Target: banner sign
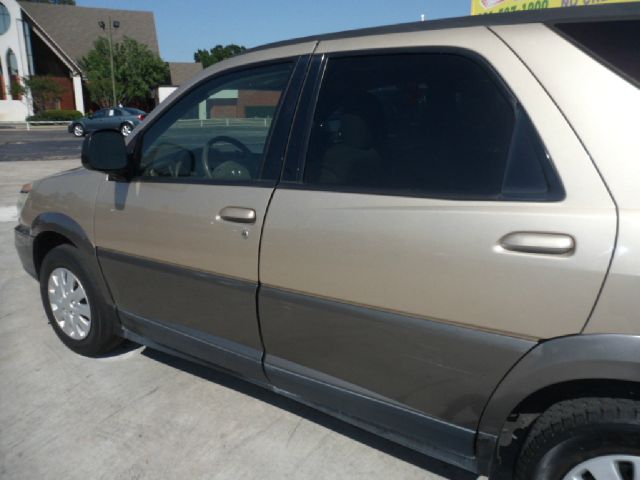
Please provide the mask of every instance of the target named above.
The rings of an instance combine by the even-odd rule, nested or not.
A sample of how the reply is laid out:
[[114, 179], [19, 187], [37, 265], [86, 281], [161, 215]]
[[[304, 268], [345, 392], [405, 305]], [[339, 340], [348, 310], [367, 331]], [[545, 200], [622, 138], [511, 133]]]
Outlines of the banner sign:
[[475, 15], [491, 13], [498, 13], [545, 9], [563, 7], [573, 7], [605, 4], [638, 2], [639, 0], [472, 0], [472, 7], [471, 14]]

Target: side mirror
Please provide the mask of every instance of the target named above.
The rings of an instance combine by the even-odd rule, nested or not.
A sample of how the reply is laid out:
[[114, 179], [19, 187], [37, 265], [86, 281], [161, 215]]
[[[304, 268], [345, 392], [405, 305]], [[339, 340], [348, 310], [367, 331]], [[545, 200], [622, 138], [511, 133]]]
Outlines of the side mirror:
[[99, 130], [88, 135], [85, 139], [83, 144], [81, 157], [83, 166], [88, 169], [107, 173], [119, 179], [126, 179], [130, 170], [130, 165], [124, 138], [119, 131], [111, 130]]

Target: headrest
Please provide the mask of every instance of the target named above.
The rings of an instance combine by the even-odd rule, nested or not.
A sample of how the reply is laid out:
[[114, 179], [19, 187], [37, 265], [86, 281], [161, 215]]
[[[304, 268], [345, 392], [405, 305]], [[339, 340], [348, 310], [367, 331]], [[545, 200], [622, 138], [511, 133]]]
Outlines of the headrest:
[[373, 138], [371, 132], [363, 118], [357, 115], [346, 113], [342, 115], [341, 124], [342, 137], [345, 145], [360, 149], [369, 149], [373, 144]]

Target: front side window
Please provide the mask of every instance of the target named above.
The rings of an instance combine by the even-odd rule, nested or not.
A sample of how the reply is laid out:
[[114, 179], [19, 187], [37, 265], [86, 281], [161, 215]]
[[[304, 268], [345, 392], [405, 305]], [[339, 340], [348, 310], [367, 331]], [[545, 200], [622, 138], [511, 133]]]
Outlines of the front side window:
[[282, 97], [293, 68], [293, 63], [287, 63], [254, 68], [215, 79], [196, 88], [180, 100], [152, 125], [144, 135], [141, 150], [139, 173], [141, 177], [189, 179], [206, 179], [223, 182], [251, 182], [260, 180], [262, 166], [270, 132]]
[[328, 61], [316, 108], [307, 154], [303, 181], [308, 185], [330, 189], [466, 199], [506, 199], [510, 198], [547, 199], [557, 186], [552, 179], [554, 169], [545, 167], [546, 153], [526, 116], [487, 70], [476, 61], [456, 53], [410, 53], [333, 58]]

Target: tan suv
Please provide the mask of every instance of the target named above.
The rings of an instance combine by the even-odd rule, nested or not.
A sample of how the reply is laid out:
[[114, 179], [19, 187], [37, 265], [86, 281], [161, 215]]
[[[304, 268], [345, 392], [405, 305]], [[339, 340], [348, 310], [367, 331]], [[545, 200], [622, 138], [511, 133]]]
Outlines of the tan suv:
[[40, 281], [44, 307], [56, 333], [73, 351], [90, 356], [103, 353], [122, 337], [223, 369], [420, 451], [475, 472], [520, 479], [640, 479], [640, 4], [626, 4], [427, 22], [333, 34], [265, 46], [211, 67], [172, 95], [125, 142], [117, 131], [97, 131], [84, 140], [82, 168], [38, 181], [27, 196], [16, 232], [16, 245], [26, 270]]

